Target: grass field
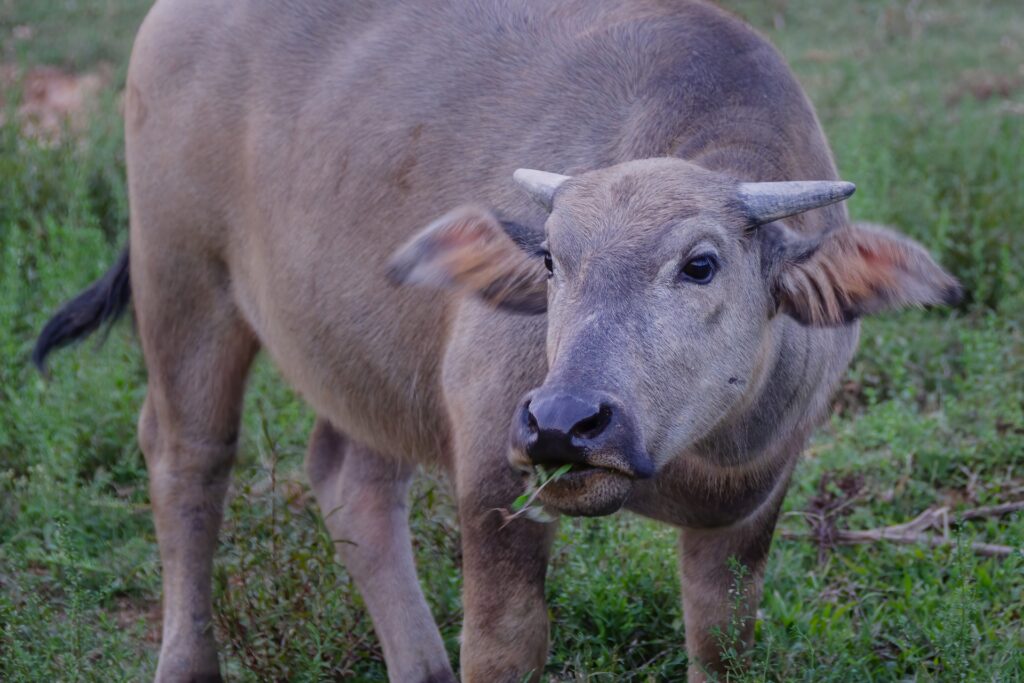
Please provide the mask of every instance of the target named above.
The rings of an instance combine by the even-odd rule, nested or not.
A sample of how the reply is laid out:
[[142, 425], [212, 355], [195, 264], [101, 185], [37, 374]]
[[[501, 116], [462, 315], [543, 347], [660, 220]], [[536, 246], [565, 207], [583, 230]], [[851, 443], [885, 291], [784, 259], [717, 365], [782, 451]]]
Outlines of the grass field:
[[[963, 510], [1024, 499], [1024, 10], [1019, 0], [869, 0], [730, 0], [725, 4], [760, 28], [786, 54], [816, 105], [844, 176], [860, 187], [849, 205], [855, 218], [890, 224], [920, 240], [967, 286], [968, 298], [956, 311], [907, 312], [865, 322], [861, 347], [835, 404], [834, 416], [818, 433], [797, 472], [771, 557], [751, 670], [734, 681], [1024, 681], [1024, 513], [958, 521]], [[0, 681], [136, 681], [153, 676], [159, 635], [159, 570], [143, 465], [134, 430], [146, 375], [130, 324], [119, 325], [102, 348], [91, 341], [56, 357], [46, 382], [27, 363], [34, 335], [56, 306], [108, 268], [127, 235], [122, 143], [117, 103], [131, 39], [149, 4], [144, 0], [0, 0], [0, 64], [25, 71], [38, 65], [105, 74], [96, 109], [78, 134], [47, 143], [24, 133], [18, 114], [19, 86], [6, 80], [0, 136]], [[234, 681], [382, 680], [385, 675], [378, 644], [345, 571], [331, 558], [331, 546], [300, 469], [312, 415], [261, 360], [249, 391], [243, 445], [217, 561], [216, 612], [225, 672]], [[553, 640], [547, 675], [554, 681], [680, 681], [685, 662], [672, 530], [630, 516], [603, 519], [563, 521], [548, 584]], [[415, 492], [414, 530], [421, 577], [455, 662], [460, 619], [458, 531], [447, 483], [426, 472]], [[888, 543], [843, 546], [787, 537], [898, 524], [942, 504], [950, 507], [949, 545], [934, 547]], [[1005, 558], [980, 556], [970, 546], [979, 541], [1018, 549]]]

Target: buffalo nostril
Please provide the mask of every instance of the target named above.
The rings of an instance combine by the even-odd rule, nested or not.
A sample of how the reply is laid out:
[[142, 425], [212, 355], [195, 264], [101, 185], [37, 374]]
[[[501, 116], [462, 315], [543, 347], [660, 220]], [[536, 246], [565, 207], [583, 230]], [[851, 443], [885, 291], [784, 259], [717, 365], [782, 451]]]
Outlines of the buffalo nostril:
[[536, 434], [539, 432], [539, 427], [535, 416], [530, 410], [530, 401], [527, 401], [524, 405], [524, 410], [526, 414], [527, 427], [531, 434]]
[[602, 404], [598, 412], [577, 422], [572, 428], [571, 433], [572, 437], [590, 440], [594, 439], [602, 434], [610, 423], [612, 416], [612, 410], [610, 406]]

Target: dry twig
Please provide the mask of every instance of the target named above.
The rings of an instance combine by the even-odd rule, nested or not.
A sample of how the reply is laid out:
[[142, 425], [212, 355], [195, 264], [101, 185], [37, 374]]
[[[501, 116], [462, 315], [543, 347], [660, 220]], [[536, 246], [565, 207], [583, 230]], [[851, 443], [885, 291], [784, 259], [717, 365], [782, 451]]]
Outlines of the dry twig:
[[[851, 530], [833, 529], [828, 535], [828, 542], [839, 545], [849, 545], [887, 541], [905, 544], [922, 544], [932, 547], [953, 546], [957, 541], [949, 536], [950, 512], [948, 506], [927, 509], [920, 515], [907, 523], [866, 530]], [[1000, 516], [1024, 509], [1024, 500], [996, 505], [969, 509], [960, 513], [959, 518], [965, 521]], [[972, 542], [968, 545], [975, 553], [990, 557], [1006, 557], [1023, 550], [1009, 546], [977, 542]], [[782, 531], [782, 537], [788, 539], [806, 539], [819, 540], [823, 537], [815, 527], [821, 522], [808, 515], [813, 529], [809, 532]], [[931, 529], [942, 530], [942, 536], [927, 532]]]

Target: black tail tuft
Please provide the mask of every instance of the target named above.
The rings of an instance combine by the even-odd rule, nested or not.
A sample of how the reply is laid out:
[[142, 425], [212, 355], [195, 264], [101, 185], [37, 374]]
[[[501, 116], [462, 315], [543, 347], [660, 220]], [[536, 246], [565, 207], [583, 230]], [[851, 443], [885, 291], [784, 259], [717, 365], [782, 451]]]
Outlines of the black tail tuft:
[[45, 373], [46, 357], [53, 351], [88, 336], [105, 323], [110, 327], [124, 312], [128, 306], [131, 296], [129, 273], [129, 253], [127, 247], [111, 269], [84, 291], [63, 306], [44, 327], [37, 340], [31, 359], [39, 370]]

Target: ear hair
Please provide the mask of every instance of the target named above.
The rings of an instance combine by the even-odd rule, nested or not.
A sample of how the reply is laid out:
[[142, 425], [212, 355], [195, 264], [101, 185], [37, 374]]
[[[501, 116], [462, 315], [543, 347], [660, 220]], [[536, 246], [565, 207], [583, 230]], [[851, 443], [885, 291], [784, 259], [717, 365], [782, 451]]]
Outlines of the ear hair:
[[963, 293], [957, 281], [942, 270], [919, 244], [884, 227], [868, 224], [854, 224], [814, 238], [801, 238], [776, 223], [766, 235], [767, 253], [773, 262], [768, 268], [778, 309], [805, 324], [827, 326], [846, 324], [861, 316], [901, 307], [956, 303]]
[[[535, 239], [527, 236], [527, 228], [513, 223], [502, 224], [488, 210], [475, 206], [465, 206], [454, 210], [431, 223], [397, 251], [390, 261], [388, 275], [395, 284], [459, 290], [476, 294], [495, 307], [522, 313], [540, 313], [546, 310], [546, 274], [541, 260], [523, 250], [517, 242], [524, 245]], [[516, 231], [517, 240], [506, 231], [506, 226]]]

